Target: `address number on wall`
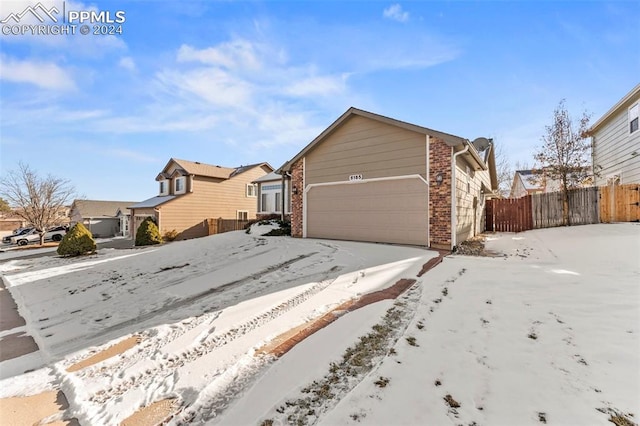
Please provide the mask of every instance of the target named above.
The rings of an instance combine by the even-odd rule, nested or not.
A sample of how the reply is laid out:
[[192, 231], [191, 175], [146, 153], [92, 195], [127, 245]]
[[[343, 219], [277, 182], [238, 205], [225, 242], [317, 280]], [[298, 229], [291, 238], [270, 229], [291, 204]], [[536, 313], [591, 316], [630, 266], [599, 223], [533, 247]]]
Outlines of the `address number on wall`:
[[349, 181], [359, 181], [363, 179], [362, 174], [354, 174], [349, 176]]

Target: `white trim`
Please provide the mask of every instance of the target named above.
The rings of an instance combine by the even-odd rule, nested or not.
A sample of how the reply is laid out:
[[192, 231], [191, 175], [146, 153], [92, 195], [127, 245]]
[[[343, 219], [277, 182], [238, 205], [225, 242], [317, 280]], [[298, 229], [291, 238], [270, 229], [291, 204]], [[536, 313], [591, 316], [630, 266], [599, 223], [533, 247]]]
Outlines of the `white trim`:
[[238, 216], [239, 213], [245, 213], [247, 214], [247, 218], [246, 220], [249, 220], [249, 211], [247, 210], [236, 210], [236, 220], [244, 220], [246, 219], [240, 219]]
[[427, 133], [426, 138], [426, 169], [427, 191], [427, 247], [431, 247], [430, 238], [430, 213], [429, 209], [430, 201], [430, 186], [428, 183], [430, 180], [430, 163], [429, 165], [430, 157], [430, 137]]
[[[256, 184], [248, 183], [247, 182], [245, 189], [245, 194], [246, 198], [253, 198], [257, 197], [258, 187]], [[249, 194], [249, 188], [252, 187], [253, 189], [253, 194]]]
[[[182, 194], [186, 193], [186, 178], [185, 176], [181, 176], [173, 179], [174, 187], [174, 194], [179, 195], [177, 194]], [[183, 186], [181, 190], [177, 190], [177, 188], [178, 182], [182, 182], [182, 186]]]
[[456, 204], [457, 200], [456, 193], [456, 177], [457, 157], [462, 154], [466, 153], [469, 149], [470, 144], [466, 144], [465, 148], [461, 151], [454, 153], [453, 151], [453, 147], [451, 147], [452, 158], [451, 183], [451, 249], [455, 248], [457, 241], [457, 227]]
[[347, 181], [325, 182], [321, 183], [311, 184], [306, 187], [304, 191], [305, 195], [311, 188], [322, 186], [345, 185], [357, 185], [371, 182], [382, 181], [396, 180], [413, 179], [420, 179], [426, 186], [428, 183], [421, 175], [417, 174], [411, 174], [413, 175], [391, 176], [392, 177], [373, 178], [365, 179], [357, 181], [353, 181], [345, 180]]
[[[638, 119], [639, 121], [639, 127], [640, 125], [640, 101], [635, 103], [628, 107], [627, 112], [627, 135], [631, 135], [636, 132], [640, 132], [640, 127], [636, 130], [633, 132], [631, 132], [631, 128], [630, 126], [633, 119]], [[635, 109], [635, 114], [634, 118], [631, 117], [632, 109]]]
[[303, 208], [303, 233], [302, 237], [305, 238], [307, 237], [307, 190], [305, 186], [306, 184], [306, 156], [302, 158], [303, 176], [302, 188]]
[[163, 196], [165, 195], [169, 195], [170, 180], [166, 179], [165, 179], [158, 181], [160, 189], [163, 185], [165, 189], [164, 191], [159, 191], [159, 195]]

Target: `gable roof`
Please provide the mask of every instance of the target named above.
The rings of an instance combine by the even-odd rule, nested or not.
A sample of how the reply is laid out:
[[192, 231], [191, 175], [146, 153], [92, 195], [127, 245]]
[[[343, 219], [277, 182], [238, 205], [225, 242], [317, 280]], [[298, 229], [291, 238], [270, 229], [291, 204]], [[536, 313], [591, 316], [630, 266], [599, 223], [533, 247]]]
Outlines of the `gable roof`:
[[132, 201], [115, 201], [91, 200], [75, 199], [70, 209], [75, 209], [79, 211], [80, 215], [84, 218], [115, 217], [118, 211], [126, 212], [129, 205], [136, 203]]
[[135, 209], [148, 208], [157, 207], [157, 206], [172, 200], [176, 198], [176, 195], [166, 195], [164, 196], [156, 196], [128, 206], [129, 209]]
[[640, 98], [640, 84], [638, 84], [617, 103], [599, 119], [593, 124], [587, 132], [587, 135], [591, 136], [615, 115], [620, 111], [624, 109], [629, 107], [634, 101], [638, 101]]
[[293, 164], [329, 136], [347, 120], [351, 117], [356, 115], [371, 119], [376, 121], [395, 126], [419, 133], [436, 137], [443, 140], [449, 146], [459, 146], [465, 143], [466, 139], [453, 135], [391, 118], [352, 107], [351, 107], [304, 148], [293, 158], [280, 167], [276, 172], [279, 173], [287, 169], [289, 165]]
[[245, 166], [241, 166], [236, 168], [231, 168], [179, 159], [171, 158], [161, 172], [156, 178], [156, 180], [161, 180], [170, 177], [167, 171], [172, 163], [174, 163], [182, 170], [177, 172], [186, 175], [193, 175], [209, 177], [221, 179], [228, 179], [235, 176], [257, 167], [266, 166], [273, 172], [273, 168], [267, 162], [257, 163]]
[[281, 181], [283, 177], [282, 175], [277, 173], [278, 172], [271, 172], [253, 181], [255, 183], [266, 182]]

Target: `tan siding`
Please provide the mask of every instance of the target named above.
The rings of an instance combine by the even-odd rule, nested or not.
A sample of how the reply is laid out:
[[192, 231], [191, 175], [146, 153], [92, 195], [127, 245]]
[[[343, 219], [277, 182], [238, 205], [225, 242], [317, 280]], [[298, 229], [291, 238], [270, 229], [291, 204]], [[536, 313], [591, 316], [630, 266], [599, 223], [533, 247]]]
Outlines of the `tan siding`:
[[364, 179], [419, 174], [426, 178], [426, 150], [425, 135], [358, 116], [353, 116], [306, 156], [305, 171], [306, 186], [313, 183], [347, 181], [352, 174], [362, 174]]
[[204, 222], [207, 218], [214, 218], [235, 219], [237, 210], [248, 211], [248, 218], [255, 218], [257, 207], [257, 197], [246, 197], [246, 186], [256, 179], [265, 175], [268, 171], [260, 167], [255, 168], [226, 180], [197, 176], [193, 180], [193, 192], [182, 195], [175, 199], [160, 206], [161, 217], [160, 222], [161, 234], [174, 229], [180, 233], [178, 238], [182, 239], [203, 236], [207, 234], [207, 228]]
[[[476, 171], [473, 177], [469, 179], [469, 190], [467, 190], [467, 183], [466, 162], [458, 157], [456, 167], [456, 238], [458, 244], [484, 231], [484, 216], [485, 201], [484, 196], [481, 192], [482, 182], [486, 187], [490, 187], [490, 176], [488, 171]], [[473, 206], [474, 197], [477, 197], [477, 205], [474, 210]]]

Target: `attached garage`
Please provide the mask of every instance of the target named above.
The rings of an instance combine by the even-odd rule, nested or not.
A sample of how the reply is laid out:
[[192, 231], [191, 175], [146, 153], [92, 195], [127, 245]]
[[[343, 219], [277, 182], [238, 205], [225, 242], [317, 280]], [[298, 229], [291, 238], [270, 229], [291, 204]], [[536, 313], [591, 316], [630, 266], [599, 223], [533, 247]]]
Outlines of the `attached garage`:
[[309, 185], [305, 195], [306, 199], [306, 237], [418, 245], [428, 245], [428, 185], [421, 176], [407, 176], [337, 183]]

